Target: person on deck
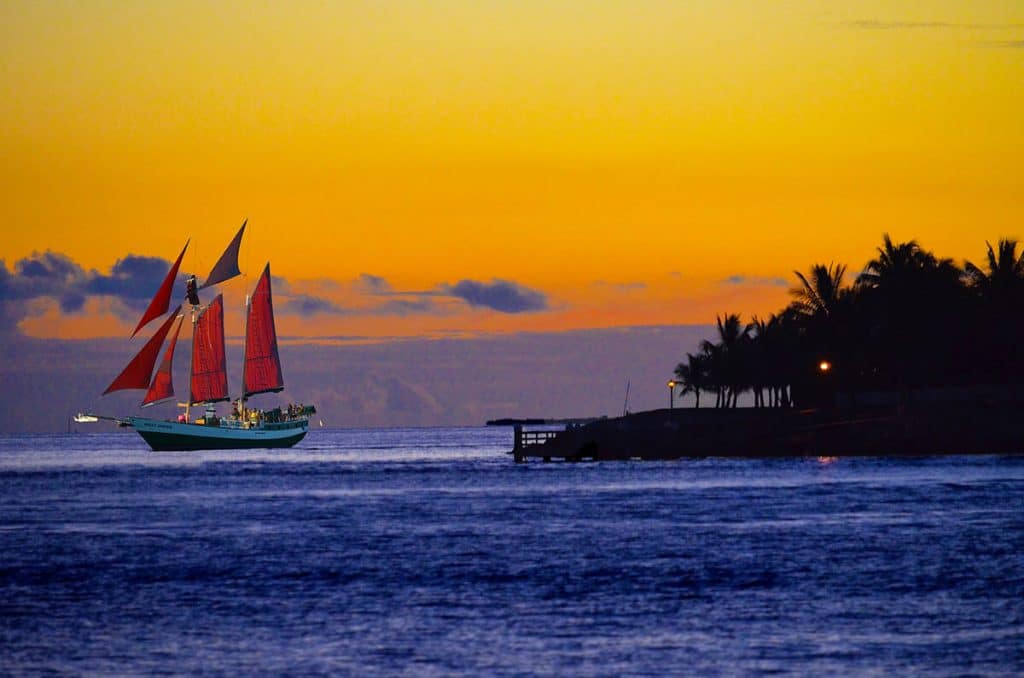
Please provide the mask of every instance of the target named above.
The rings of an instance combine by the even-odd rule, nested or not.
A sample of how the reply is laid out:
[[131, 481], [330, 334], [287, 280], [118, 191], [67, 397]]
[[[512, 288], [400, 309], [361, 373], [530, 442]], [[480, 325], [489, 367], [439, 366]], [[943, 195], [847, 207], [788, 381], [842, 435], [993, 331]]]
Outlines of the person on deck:
[[186, 285], [186, 296], [189, 303], [194, 306], [200, 306], [200, 300], [198, 296], [197, 281], [195, 275], [193, 275], [188, 278]]

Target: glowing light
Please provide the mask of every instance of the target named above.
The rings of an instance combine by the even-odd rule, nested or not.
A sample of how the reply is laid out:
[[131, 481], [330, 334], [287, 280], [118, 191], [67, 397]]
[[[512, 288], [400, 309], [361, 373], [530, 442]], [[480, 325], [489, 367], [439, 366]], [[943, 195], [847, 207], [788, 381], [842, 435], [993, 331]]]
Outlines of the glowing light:
[[822, 359], [818, 366], [819, 370], [823, 373], [827, 373], [831, 370], [832, 366], [830, 362]]

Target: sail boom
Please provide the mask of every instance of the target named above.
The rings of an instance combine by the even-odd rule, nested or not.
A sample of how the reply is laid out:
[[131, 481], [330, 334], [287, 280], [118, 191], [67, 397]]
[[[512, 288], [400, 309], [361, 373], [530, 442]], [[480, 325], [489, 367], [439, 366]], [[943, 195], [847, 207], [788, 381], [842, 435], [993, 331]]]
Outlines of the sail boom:
[[231, 399], [228, 397], [223, 397], [221, 398], [211, 399], [195, 401], [191, 401], [187, 404], [191, 407], [201, 405], [210, 404], [229, 401]]
[[256, 395], [267, 393], [276, 393], [281, 392], [285, 389], [282, 385], [281, 387], [252, 391], [246, 391], [244, 395], [247, 398], [251, 396]]

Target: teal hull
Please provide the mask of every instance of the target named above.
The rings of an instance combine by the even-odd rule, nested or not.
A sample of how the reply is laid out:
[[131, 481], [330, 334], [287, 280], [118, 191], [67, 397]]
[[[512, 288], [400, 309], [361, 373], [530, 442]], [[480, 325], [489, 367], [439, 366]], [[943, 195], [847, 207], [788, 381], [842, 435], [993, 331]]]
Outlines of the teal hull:
[[178, 451], [287, 448], [293, 446], [304, 438], [308, 430], [308, 425], [306, 421], [282, 428], [260, 428], [242, 429], [211, 427], [171, 422], [163, 422], [141, 418], [131, 418], [130, 421], [140, 435], [154, 451]]

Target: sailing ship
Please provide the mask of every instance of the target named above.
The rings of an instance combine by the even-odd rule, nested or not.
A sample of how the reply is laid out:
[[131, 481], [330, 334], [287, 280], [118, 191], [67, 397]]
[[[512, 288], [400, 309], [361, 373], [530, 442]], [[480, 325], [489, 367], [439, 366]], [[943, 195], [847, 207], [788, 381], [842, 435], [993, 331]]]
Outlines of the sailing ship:
[[[192, 326], [192, 347], [189, 399], [177, 405], [185, 410], [173, 421], [137, 416], [115, 418], [120, 425], [133, 427], [154, 451], [262, 448], [292, 447], [307, 434], [310, 416], [317, 410], [311, 406], [290, 406], [266, 411], [248, 407], [248, 398], [260, 394], [281, 392], [284, 385], [274, 320], [270, 267], [267, 263], [246, 303], [246, 321], [241, 394], [234, 400], [231, 415], [218, 417], [215, 404], [230, 400], [225, 353], [223, 294], [219, 294], [207, 304], [200, 303], [199, 292], [240, 275], [238, 256], [247, 221], [242, 225], [201, 286], [193, 274], [186, 283], [186, 311], [181, 304], [175, 308], [137, 354], [107, 388], [102, 395], [126, 389], [146, 390], [141, 406], [145, 408], [174, 398], [172, 364], [178, 338], [186, 315]], [[147, 324], [167, 313], [179, 268], [189, 245], [187, 241], [133, 332], [132, 338]], [[170, 338], [160, 364], [154, 374], [153, 367], [168, 334]], [[202, 416], [192, 420], [192, 407], [204, 407]]]

